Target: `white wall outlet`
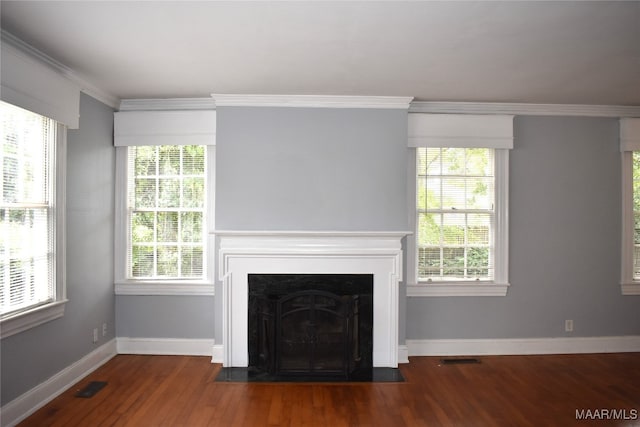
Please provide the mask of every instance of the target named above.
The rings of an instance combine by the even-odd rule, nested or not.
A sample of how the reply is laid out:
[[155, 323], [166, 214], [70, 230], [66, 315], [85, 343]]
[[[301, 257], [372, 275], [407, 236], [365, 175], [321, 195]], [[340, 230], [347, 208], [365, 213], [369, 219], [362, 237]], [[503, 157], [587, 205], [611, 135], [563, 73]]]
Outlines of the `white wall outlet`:
[[568, 319], [566, 320], [565, 321], [565, 332], [573, 332], [574, 327], [573, 320], [569, 319]]
[[107, 324], [106, 322], [102, 324], [102, 335], [103, 337], [107, 335]]
[[98, 341], [98, 328], [94, 328], [93, 331], [93, 343], [97, 343]]

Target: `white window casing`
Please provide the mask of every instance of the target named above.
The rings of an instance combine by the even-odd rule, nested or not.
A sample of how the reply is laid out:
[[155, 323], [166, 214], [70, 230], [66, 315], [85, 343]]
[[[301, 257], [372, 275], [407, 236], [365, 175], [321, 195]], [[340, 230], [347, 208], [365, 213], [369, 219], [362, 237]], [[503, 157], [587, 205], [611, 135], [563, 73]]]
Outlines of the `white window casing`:
[[[493, 239], [494, 247], [494, 269], [493, 281], [434, 281], [430, 282], [418, 281], [417, 256], [417, 232], [407, 237], [407, 295], [411, 297], [432, 296], [505, 296], [509, 287], [508, 270], [508, 234], [509, 150], [513, 148], [513, 115], [472, 115], [409, 113], [408, 142], [409, 147], [470, 148], [489, 148], [494, 150], [495, 184], [494, 233]], [[417, 231], [417, 209], [416, 205], [417, 189], [416, 157], [410, 161], [409, 182], [409, 196], [412, 203], [410, 210], [411, 228]]]
[[[210, 261], [214, 243], [213, 237], [214, 223], [213, 215], [214, 211], [215, 147], [215, 110], [166, 111], [123, 111], [114, 113], [114, 144], [116, 148], [116, 183], [115, 290], [117, 295], [214, 295], [214, 271]], [[203, 226], [204, 277], [200, 279], [133, 279], [127, 276], [129, 268], [127, 259], [129, 235], [128, 189], [129, 181], [128, 174], [130, 170], [128, 156], [129, 146], [149, 146], [152, 145], [206, 145], [205, 174], [205, 222]]]
[[[46, 191], [50, 194], [47, 225], [49, 233], [41, 233], [45, 239], [49, 240], [50, 249], [47, 275], [51, 279], [36, 280], [36, 286], [42, 289], [49, 296], [42, 302], [35, 301], [22, 307], [8, 307], [8, 311], [2, 316], [0, 323], [0, 334], [3, 339], [60, 317], [64, 315], [66, 301], [66, 227], [65, 216], [66, 162], [66, 126], [52, 122], [51, 148], [49, 149], [52, 155], [49, 159], [48, 169], [52, 179], [48, 183]], [[10, 280], [4, 284], [9, 285], [11, 281], [11, 273], [7, 273], [4, 278]], [[9, 252], [9, 247], [4, 249]]]
[[54, 199], [52, 211], [55, 218], [55, 234], [53, 254], [55, 261], [53, 265], [55, 281], [55, 296], [51, 302], [33, 307], [3, 316], [0, 326], [0, 334], [2, 339], [63, 316], [66, 302], [66, 232], [65, 227], [66, 151], [67, 129], [75, 129], [79, 127], [80, 88], [54, 65], [49, 58], [4, 31], [0, 48], [0, 100], [56, 121], [56, 129], [54, 174], [55, 178]]
[[635, 232], [634, 217], [633, 153], [640, 152], [640, 118], [624, 118], [620, 120], [620, 146], [622, 166], [622, 214], [621, 287], [621, 291], [623, 295], [640, 295], [640, 279], [634, 274], [634, 270], [637, 270], [639, 266], [635, 265], [634, 258], [635, 247], [634, 236]]

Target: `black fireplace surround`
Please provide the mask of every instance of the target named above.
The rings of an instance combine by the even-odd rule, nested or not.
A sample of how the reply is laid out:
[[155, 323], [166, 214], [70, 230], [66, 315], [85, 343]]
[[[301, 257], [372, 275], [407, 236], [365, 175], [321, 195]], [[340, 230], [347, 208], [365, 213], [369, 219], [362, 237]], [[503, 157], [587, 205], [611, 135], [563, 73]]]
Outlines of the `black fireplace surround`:
[[278, 377], [320, 377], [349, 379], [371, 373], [372, 366], [373, 322], [373, 275], [363, 274], [250, 274], [248, 278], [249, 297], [248, 330], [249, 370]]

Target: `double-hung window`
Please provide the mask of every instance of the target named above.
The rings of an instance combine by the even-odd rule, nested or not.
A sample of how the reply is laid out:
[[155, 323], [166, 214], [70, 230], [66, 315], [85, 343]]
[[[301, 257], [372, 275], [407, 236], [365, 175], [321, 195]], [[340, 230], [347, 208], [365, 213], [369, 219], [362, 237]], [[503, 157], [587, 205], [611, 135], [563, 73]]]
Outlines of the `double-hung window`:
[[495, 183], [494, 150], [483, 148], [433, 148], [419, 147], [417, 151], [417, 226], [418, 280], [423, 282], [444, 281], [491, 281], [494, 277], [495, 245]]
[[640, 295], [640, 119], [620, 119], [620, 146], [622, 154], [622, 237], [622, 252], [621, 285], [623, 295]]
[[3, 337], [62, 315], [64, 304], [64, 254], [62, 233], [64, 209], [62, 196], [62, 183], [58, 182], [63, 169], [57, 167], [64, 157], [64, 128], [51, 119], [0, 101], [0, 122], [2, 146], [0, 153], [0, 165], [2, 172], [2, 184], [0, 212], [0, 227], [2, 238], [0, 242], [0, 312], [3, 324]]
[[208, 120], [215, 119], [215, 115], [192, 114], [188, 111], [182, 112], [155, 111], [151, 112], [116, 112], [115, 134], [117, 171], [116, 196], [117, 202], [116, 229], [116, 294], [192, 294], [211, 295], [213, 291], [213, 273], [210, 258], [213, 206], [214, 133]]
[[206, 159], [207, 147], [200, 145], [165, 145], [161, 146], [135, 146], [128, 149], [127, 245], [127, 279], [204, 279], [206, 228]]
[[508, 156], [512, 143], [512, 116], [468, 116], [425, 114], [409, 114], [409, 145], [415, 148], [415, 171], [411, 183], [415, 197], [413, 206], [415, 233], [408, 239], [409, 273], [408, 296], [505, 295], [508, 287]]

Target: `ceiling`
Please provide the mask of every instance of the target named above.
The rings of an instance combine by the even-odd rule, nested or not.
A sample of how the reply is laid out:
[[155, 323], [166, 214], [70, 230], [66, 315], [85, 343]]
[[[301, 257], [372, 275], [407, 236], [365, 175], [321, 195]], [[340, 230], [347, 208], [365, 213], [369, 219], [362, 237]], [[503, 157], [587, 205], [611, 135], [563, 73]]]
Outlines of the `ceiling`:
[[211, 1], [1, 1], [1, 27], [74, 71], [76, 75], [113, 98], [207, 97], [212, 93], [244, 94], [412, 96], [421, 101], [454, 101], [613, 105], [640, 105], [640, 2], [603, 1], [484, 1], [474, 2], [452, 1], [353, 1], [233, 2]]

